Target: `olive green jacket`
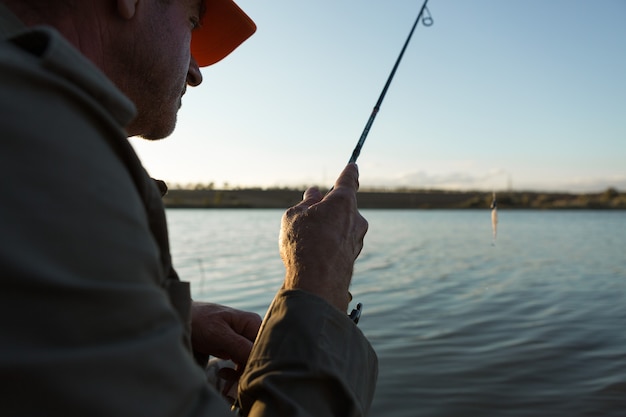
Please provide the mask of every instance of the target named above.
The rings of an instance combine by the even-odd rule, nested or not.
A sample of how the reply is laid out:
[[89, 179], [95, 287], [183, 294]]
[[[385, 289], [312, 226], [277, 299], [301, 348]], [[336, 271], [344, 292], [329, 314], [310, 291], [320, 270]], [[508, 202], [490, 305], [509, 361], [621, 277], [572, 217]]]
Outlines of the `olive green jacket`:
[[[4, 388], [0, 394], [0, 413], [4, 416], [233, 416], [226, 402], [206, 382], [206, 376], [189, 351], [189, 285], [179, 280], [171, 264], [164, 211], [159, 191], [142, 166], [127, 139], [124, 128], [136, 114], [134, 104], [54, 29], [47, 27], [25, 28], [0, 2], [0, 284], [0, 374]], [[253, 416], [366, 416], [373, 396], [377, 372], [377, 357], [360, 330], [342, 313], [312, 294], [295, 291], [278, 293], [268, 313], [240, 383], [240, 401], [243, 412]]]

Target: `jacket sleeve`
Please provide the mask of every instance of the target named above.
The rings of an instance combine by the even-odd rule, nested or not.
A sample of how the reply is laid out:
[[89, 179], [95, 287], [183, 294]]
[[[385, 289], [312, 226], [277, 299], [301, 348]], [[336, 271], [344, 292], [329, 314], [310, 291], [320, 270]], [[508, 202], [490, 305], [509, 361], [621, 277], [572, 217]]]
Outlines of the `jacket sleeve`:
[[370, 344], [358, 328], [345, 314], [315, 295], [302, 291], [280, 291], [274, 300], [263, 323], [249, 359], [248, 364], [240, 381], [240, 402], [243, 413], [251, 417], [272, 416], [364, 416], [368, 414], [374, 392], [377, 375], [377, 357]]
[[[91, 416], [212, 417], [233, 415], [219, 394], [207, 386], [205, 373], [195, 364], [184, 343], [184, 323], [165, 290], [164, 246], [160, 246], [147, 209], [130, 172], [143, 173], [147, 192], [157, 194], [155, 212], [162, 212], [157, 191], [149, 182], [118, 121], [102, 105], [107, 102], [118, 112], [132, 113], [132, 104], [57, 34], [48, 28], [27, 31], [13, 42], [0, 39], [0, 139], [0, 371], [2, 382], [0, 416]], [[183, 284], [169, 290], [185, 293]], [[125, 161], [119, 149], [123, 144], [127, 149]], [[136, 167], [130, 170], [127, 163], [134, 158]], [[42, 57], [35, 54], [44, 47]]]

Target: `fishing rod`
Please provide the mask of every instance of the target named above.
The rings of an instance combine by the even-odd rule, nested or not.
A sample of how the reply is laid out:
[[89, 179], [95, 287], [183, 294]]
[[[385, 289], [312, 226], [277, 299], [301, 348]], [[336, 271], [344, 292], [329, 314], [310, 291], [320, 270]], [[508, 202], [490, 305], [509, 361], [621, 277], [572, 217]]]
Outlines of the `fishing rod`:
[[433, 24], [433, 19], [427, 7], [428, 0], [425, 0], [400, 53], [380, 95], [374, 107], [356, 146], [353, 151], [348, 163], [354, 163], [358, 158], [373, 123], [379, 111], [385, 96], [409, 43], [418, 24], [421, 20], [424, 26], [428, 27]]
[[[427, 8], [428, 0], [425, 0], [412, 27], [401, 51], [389, 76], [375, 105], [355, 148], [354, 149], [348, 163], [355, 163], [358, 158], [373, 123], [379, 111], [385, 96], [409, 43], [418, 24], [421, 20], [424, 26], [429, 27], [434, 23], [431, 15]], [[355, 309], [349, 314], [349, 318], [358, 324], [362, 311], [362, 303], [358, 303]], [[332, 191], [332, 186], [328, 192]]]

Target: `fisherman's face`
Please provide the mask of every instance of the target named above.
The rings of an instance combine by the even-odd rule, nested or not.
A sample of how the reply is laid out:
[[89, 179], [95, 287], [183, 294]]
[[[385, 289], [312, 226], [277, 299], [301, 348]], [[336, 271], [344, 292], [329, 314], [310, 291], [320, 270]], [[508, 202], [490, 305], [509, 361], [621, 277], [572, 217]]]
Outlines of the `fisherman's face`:
[[136, 37], [130, 49], [126, 49], [129, 61], [127, 83], [122, 89], [133, 101], [137, 107], [138, 115], [128, 128], [128, 136], [140, 136], [150, 139], [159, 139], [170, 135], [174, 130], [177, 116], [187, 85], [196, 86], [202, 82], [202, 77], [199, 69], [190, 52], [191, 35], [195, 25], [200, 21], [204, 0], [138, 0], [137, 5], [137, 23]]

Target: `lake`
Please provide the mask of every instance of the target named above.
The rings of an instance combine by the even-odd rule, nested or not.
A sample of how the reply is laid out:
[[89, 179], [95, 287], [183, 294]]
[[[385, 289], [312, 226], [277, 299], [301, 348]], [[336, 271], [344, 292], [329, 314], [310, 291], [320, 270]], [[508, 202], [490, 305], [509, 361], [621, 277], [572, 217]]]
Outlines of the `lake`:
[[[362, 254], [357, 261], [351, 289], [355, 301], [365, 304], [359, 325], [376, 350], [380, 361], [380, 373], [371, 417], [428, 416], [626, 416], [626, 211], [530, 211], [500, 210], [497, 240], [492, 239], [490, 210], [362, 210], [370, 225]], [[191, 281], [194, 299], [215, 302], [264, 314], [283, 277], [283, 266], [278, 254], [277, 243], [282, 210], [167, 210], [174, 262], [182, 279]]]

